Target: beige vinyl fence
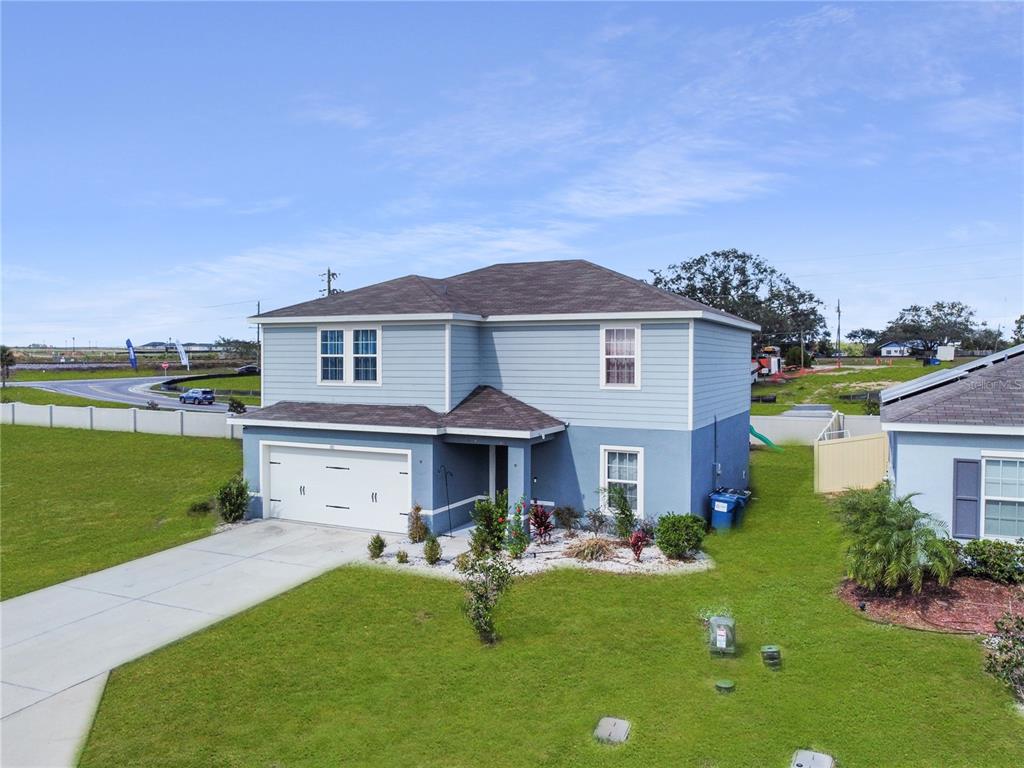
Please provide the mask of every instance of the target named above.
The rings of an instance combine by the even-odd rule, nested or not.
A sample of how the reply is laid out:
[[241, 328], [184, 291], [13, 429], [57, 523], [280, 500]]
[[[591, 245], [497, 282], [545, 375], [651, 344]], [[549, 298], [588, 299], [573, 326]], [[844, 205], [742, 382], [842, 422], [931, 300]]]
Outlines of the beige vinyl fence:
[[241, 439], [242, 426], [228, 423], [225, 413], [205, 413], [179, 410], [173, 411], [156, 411], [145, 409], [123, 409], [83, 406], [34, 405], [14, 402], [0, 404], [0, 424], [11, 424], [149, 433], [187, 436], [228, 438]]
[[885, 479], [889, 461], [889, 448], [887, 434], [881, 433], [848, 437], [820, 438], [814, 445], [814, 490], [818, 493], [834, 493], [854, 488], [871, 488]]

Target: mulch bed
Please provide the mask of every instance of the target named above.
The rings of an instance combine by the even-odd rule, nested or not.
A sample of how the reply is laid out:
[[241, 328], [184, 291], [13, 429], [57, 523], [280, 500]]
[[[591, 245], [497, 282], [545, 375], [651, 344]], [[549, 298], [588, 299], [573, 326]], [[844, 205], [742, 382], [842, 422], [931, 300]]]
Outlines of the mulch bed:
[[914, 595], [909, 590], [891, 595], [877, 595], [861, 588], [851, 581], [844, 581], [838, 591], [839, 597], [858, 611], [861, 603], [865, 605], [864, 613], [872, 620], [926, 630], [970, 634], [993, 634], [995, 621], [1007, 611], [1024, 615], [1024, 585], [1007, 585], [973, 577], [955, 578], [948, 588], [941, 587], [935, 582], [926, 582], [920, 594]]

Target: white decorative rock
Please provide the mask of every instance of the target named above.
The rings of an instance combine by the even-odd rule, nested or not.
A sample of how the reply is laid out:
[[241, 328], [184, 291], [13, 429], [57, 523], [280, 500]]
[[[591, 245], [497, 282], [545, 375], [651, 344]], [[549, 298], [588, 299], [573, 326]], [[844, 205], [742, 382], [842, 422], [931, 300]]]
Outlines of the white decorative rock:
[[602, 742], [615, 744], [625, 742], [628, 737], [630, 730], [630, 722], [626, 720], [610, 717], [602, 717], [595, 730], [594, 735], [597, 740]]

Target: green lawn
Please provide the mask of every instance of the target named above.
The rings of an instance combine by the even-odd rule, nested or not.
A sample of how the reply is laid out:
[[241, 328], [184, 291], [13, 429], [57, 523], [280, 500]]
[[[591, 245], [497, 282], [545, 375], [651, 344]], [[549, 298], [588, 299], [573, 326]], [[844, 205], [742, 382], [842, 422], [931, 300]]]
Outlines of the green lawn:
[[[236, 397], [248, 406], [260, 406], [261, 379], [259, 373], [254, 375], [228, 376], [199, 380], [190, 385], [186, 382], [179, 385], [183, 390], [193, 386], [199, 388], [207, 388], [214, 389], [218, 399], [226, 402], [229, 397]], [[250, 395], [232, 395], [227, 393], [230, 391], [241, 391], [255, 393]], [[150, 388], [156, 391], [161, 391], [158, 384]]]
[[241, 467], [240, 443], [230, 440], [6, 425], [0, 429], [0, 473], [2, 500], [0, 523], [0, 597], [4, 599], [123, 562], [207, 535], [217, 523], [214, 514], [193, 518], [186, 513], [190, 503], [211, 498], [217, 488]]
[[[345, 567], [112, 673], [81, 765], [210, 766], [687, 766], [695, 768], [770, 768], [787, 765], [796, 747], [814, 748], [834, 754], [843, 768], [918, 767], [994, 768], [1024, 765], [1024, 719], [1015, 713], [1009, 694], [982, 670], [983, 653], [978, 640], [881, 626], [862, 619], [832, 594], [841, 575], [840, 536], [832, 515], [811, 491], [811, 450], [789, 447], [784, 454], [755, 453], [756, 502], [742, 530], [707, 541], [718, 568], [706, 573], [672, 577], [630, 577], [567, 570], [519, 581], [499, 610], [500, 645], [481, 648], [460, 612], [460, 588], [453, 583], [368, 567]], [[697, 613], [724, 606], [736, 615], [741, 654], [730, 661], [709, 658]], [[629, 718], [634, 732], [623, 748], [598, 746], [590, 734], [602, 714]], [[763, 668], [757, 650], [764, 643], [781, 644], [785, 666], [779, 673]], [[729, 697], [714, 693], [713, 682], [723, 676], [737, 681], [737, 691]]]
[[777, 403], [752, 403], [751, 413], [755, 415], [775, 415], [789, 409], [794, 403], [825, 403], [847, 414], [864, 414], [863, 401], [845, 401], [840, 399], [840, 395], [879, 390], [914, 379], [942, 368], [952, 367], [955, 363], [943, 363], [939, 366], [925, 367], [915, 360], [913, 366], [904, 361], [899, 364], [861, 369], [846, 368], [837, 370], [819, 372], [794, 379], [784, 384], [759, 383], [752, 386], [751, 396], [777, 395]]
[[130, 404], [112, 402], [69, 395], [32, 387], [9, 386], [0, 389], [0, 402], [18, 402], [36, 405], [46, 405], [91, 406], [111, 408], [131, 408]]

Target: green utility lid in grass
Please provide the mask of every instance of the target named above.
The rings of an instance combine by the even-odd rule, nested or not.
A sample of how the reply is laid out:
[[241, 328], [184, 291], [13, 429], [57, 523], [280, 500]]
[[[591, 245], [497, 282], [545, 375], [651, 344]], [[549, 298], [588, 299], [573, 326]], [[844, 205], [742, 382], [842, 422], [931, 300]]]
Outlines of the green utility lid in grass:
[[720, 693], [732, 693], [735, 688], [735, 683], [731, 680], [724, 679], [716, 681], [715, 686], [716, 690]]

